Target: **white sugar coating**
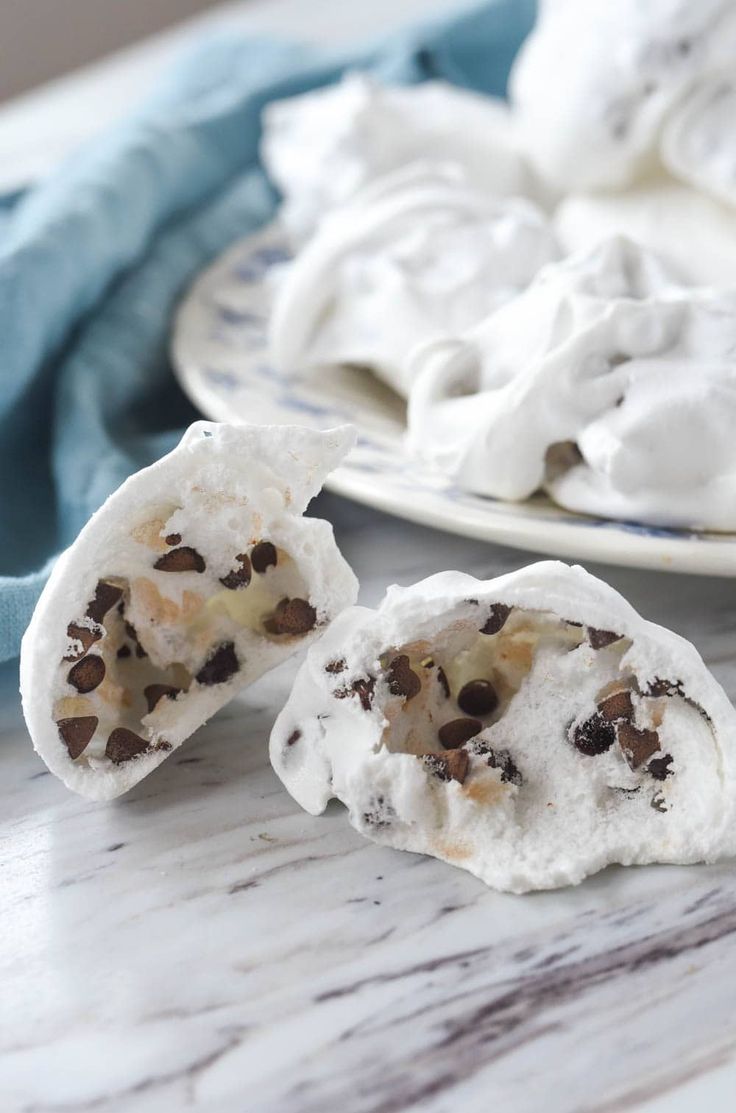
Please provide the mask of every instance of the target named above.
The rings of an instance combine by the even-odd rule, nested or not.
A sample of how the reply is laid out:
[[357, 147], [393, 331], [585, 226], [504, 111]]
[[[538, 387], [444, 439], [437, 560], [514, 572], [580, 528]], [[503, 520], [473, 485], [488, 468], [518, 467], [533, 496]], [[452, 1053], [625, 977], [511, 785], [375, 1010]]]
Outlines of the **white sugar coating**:
[[685, 284], [736, 286], [736, 212], [730, 207], [681, 183], [661, 176], [619, 193], [572, 194], [561, 201], [554, 215], [554, 228], [565, 251], [572, 252], [588, 248], [603, 238], [618, 234], [633, 239], [659, 256]]
[[55, 565], [22, 642], [20, 671], [23, 710], [34, 746], [50, 769], [71, 789], [92, 799], [108, 799], [127, 791], [237, 693], [309, 641], [357, 596], [357, 581], [337, 548], [329, 522], [301, 517], [309, 501], [355, 441], [350, 426], [319, 433], [301, 427], [232, 425], [196, 422], [170, 454], [131, 477], [104, 503]]
[[558, 502], [571, 510], [665, 526], [736, 530], [736, 364], [736, 291], [678, 287], [655, 257], [623, 238], [614, 238], [543, 269], [528, 290], [458, 339], [446, 338], [415, 353], [412, 362], [413, 386], [409, 404], [409, 443], [415, 452], [435, 462], [467, 490], [508, 500], [523, 500], [542, 487]]
[[543, 0], [535, 29], [525, 43], [515, 63], [510, 80], [511, 99], [518, 117], [521, 142], [540, 174], [561, 189], [619, 188], [629, 185], [659, 160], [662, 133], [672, 111], [686, 122], [686, 128], [668, 136], [665, 155], [670, 167], [706, 188], [722, 194], [727, 151], [733, 144], [723, 125], [727, 117], [704, 90], [703, 80], [712, 92], [723, 69], [731, 73], [736, 43], [736, 9], [730, 0], [617, 0]]
[[267, 105], [264, 110], [261, 156], [268, 173], [284, 197], [280, 218], [297, 242], [310, 235], [325, 213], [347, 201], [369, 182], [414, 160], [427, 157], [461, 163], [476, 186], [493, 195], [533, 195], [535, 186], [526, 162], [517, 149], [513, 119], [505, 102], [435, 81], [407, 87], [386, 84], [367, 74], [352, 72], [335, 85]]
[[[519, 892], [573, 884], [609, 864], [709, 862], [736, 853], [736, 712], [692, 645], [674, 633], [643, 620], [617, 592], [582, 569], [549, 560], [484, 583], [458, 571], [442, 573], [407, 588], [391, 587], [379, 609], [349, 608], [310, 651], [270, 737], [271, 762], [296, 802], [316, 816], [334, 796], [347, 807], [351, 824], [368, 838], [397, 848], [429, 854], [466, 869], [497, 889]], [[457, 749], [444, 749], [440, 729], [467, 714], [468, 682], [490, 681], [498, 702], [477, 712], [476, 734]]]
[[308, 371], [329, 365], [348, 364], [368, 367], [403, 396], [409, 393], [408, 355], [416, 345], [446, 332], [464, 331], [525, 288], [542, 265], [559, 256], [546, 216], [534, 204], [520, 198], [496, 200], [470, 185], [464, 172], [453, 164], [415, 163], [373, 183], [345, 206], [324, 219], [317, 232], [285, 272], [276, 294], [270, 326], [271, 353], [277, 366], [287, 371]]

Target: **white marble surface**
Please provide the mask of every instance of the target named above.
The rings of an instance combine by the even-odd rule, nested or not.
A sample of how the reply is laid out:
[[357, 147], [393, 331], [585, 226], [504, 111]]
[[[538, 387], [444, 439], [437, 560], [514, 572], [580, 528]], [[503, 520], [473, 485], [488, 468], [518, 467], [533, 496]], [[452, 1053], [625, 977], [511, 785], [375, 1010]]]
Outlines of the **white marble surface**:
[[[732, 1111], [736, 1092], [736, 875], [733, 867], [611, 869], [573, 890], [522, 897], [493, 894], [471, 876], [436, 861], [373, 846], [352, 830], [334, 803], [323, 818], [301, 814], [268, 767], [267, 734], [295, 669], [289, 664], [222, 713], [125, 799], [99, 806], [72, 796], [43, 768], [22, 730], [10, 674], [4, 677], [0, 763], [3, 883], [0, 962], [0, 1107], [3, 1113], [94, 1110], [157, 1113], [183, 1109], [278, 1113], [459, 1113], [575, 1113]], [[362, 580], [364, 602], [375, 602], [390, 581], [406, 582], [448, 566], [487, 576], [526, 563], [525, 555], [413, 526], [324, 495], [315, 508], [335, 522], [340, 542]], [[736, 583], [590, 566], [624, 592], [647, 617], [665, 622], [694, 640], [732, 697], [736, 698]]]

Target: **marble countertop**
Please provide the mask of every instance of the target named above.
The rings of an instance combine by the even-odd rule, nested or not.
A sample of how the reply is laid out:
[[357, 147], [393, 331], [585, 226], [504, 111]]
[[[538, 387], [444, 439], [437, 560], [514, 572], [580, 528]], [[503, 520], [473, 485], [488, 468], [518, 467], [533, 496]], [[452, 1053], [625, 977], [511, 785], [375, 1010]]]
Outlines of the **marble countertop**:
[[[425, 1113], [532, 1113], [732, 1111], [736, 1089], [736, 875], [732, 866], [610, 869], [574, 889], [522, 897], [496, 894], [467, 874], [433, 860], [371, 845], [350, 828], [338, 804], [317, 819], [300, 812], [268, 767], [267, 734], [297, 666], [292, 662], [265, 679], [215, 719], [128, 796], [111, 804], [92, 804], [69, 794], [34, 755], [20, 720], [12, 671], [5, 669], [0, 747], [3, 857], [0, 1089], [2, 1112], [228, 1110], [252, 1113]], [[374, 604], [391, 581], [404, 583], [449, 566], [487, 577], [527, 563], [527, 555], [431, 531], [322, 495], [314, 509], [335, 522], [339, 542], [361, 579], [363, 601]], [[692, 638], [732, 698], [736, 698], [736, 582], [590, 566], [625, 593], [642, 612]]]

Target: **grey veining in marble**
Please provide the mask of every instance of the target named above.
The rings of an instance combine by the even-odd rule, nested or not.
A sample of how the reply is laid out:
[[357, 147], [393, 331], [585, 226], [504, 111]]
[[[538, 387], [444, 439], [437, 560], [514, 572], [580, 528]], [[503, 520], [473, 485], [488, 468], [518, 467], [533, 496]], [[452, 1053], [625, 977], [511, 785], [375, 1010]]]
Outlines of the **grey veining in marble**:
[[[290, 663], [245, 694], [125, 798], [110, 804], [92, 804], [69, 794], [45, 769], [28, 744], [7, 675], [1, 707], [2, 854], [0, 1108], [4, 1111], [96, 1110], [143, 1113], [186, 1109], [289, 1113], [458, 1113], [606, 1112], [643, 1108], [670, 1113], [699, 1108], [718, 1112], [736, 1107], [736, 872], [735, 867], [611, 869], [575, 889], [523, 897], [493, 894], [469, 875], [432, 860], [373, 846], [351, 829], [337, 804], [319, 819], [300, 813], [267, 765], [267, 735], [296, 667]], [[489, 576], [528, 562], [525, 555], [411, 526], [323, 495], [316, 509], [336, 522], [339, 540], [362, 580], [364, 601], [374, 603], [393, 580], [405, 583], [447, 566]], [[736, 583], [590, 567], [625, 593], [644, 614], [692, 638], [730, 694], [736, 699]]]

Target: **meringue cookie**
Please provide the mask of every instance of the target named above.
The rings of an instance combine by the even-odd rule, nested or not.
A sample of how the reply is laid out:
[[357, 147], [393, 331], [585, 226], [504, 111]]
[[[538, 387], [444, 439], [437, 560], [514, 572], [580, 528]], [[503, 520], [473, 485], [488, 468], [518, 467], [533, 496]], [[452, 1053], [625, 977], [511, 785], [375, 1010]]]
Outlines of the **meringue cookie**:
[[670, 109], [686, 100], [690, 88], [705, 75], [731, 66], [736, 44], [736, 10], [730, 0], [647, 0], [619, 0], [614, 4], [592, 0], [543, 0], [537, 24], [518, 56], [510, 78], [511, 100], [518, 114], [523, 146], [538, 172], [562, 189], [624, 188], [656, 161], [661, 131]]
[[494, 888], [516, 892], [573, 884], [610, 864], [712, 861], [736, 853], [736, 712], [692, 645], [675, 634], [642, 619], [618, 593], [580, 568], [549, 560], [484, 583], [459, 572], [443, 572], [408, 588], [391, 587], [378, 610], [349, 608], [310, 651], [270, 737], [271, 763], [289, 792], [306, 811], [319, 815], [333, 796], [344, 803], [354, 828], [378, 843], [433, 856], [466, 869]]
[[127, 480], [102, 506], [55, 565], [22, 642], [20, 673], [24, 715], [35, 747], [48, 766], [69, 788], [91, 799], [108, 799], [125, 792], [162, 762], [192, 732], [242, 689], [286, 658], [355, 599], [358, 583], [336, 547], [330, 524], [300, 516], [326, 476], [352, 446], [355, 434], [348, 426], [320, 434], [300, 427], [233, 426], [196, 422], [172, 453]]
[[571, 194], [560, 203], [554, 215], [553, 224], [560, 243], [567, 252], [575, 252], [614, 234], [627, 236], [659, 255], [684, 284], [736, 286], [736, 215], [732, 208], [669, 178], [660, 177], [619, 193]]
[[267, 105], [263, 112], [261, 156], [267, 172], [285, 199], [279, 216], [297, 243], [310, 235], [325, 213], [349, 200], [358, 190], [376, 178], [430, 153], [435, 160], [460, 162], [476, 186], [496, 195], [531, 194], [534, 188], [528, 165], [517, 148], [513, 120], [505, 101], [465, 91], [440, 80], [409, 87], [386, 85], [368, 74], [352, 72], [335, 85]]
[[325, 218], [318, 231], [283, 274], [276, 292], [270, 327], [271, 354], [277, 366], [287, 371], [305, 371], [327, 365], [351, 364], [369, 367], [403, 396], [411, 386], [406, 357], [417, 343], [446, 332], [463, 331], [527, 286], [541, 266], [559, 255], [545, 215], [530, 202], [519, 198], [496, 200], [472, 187], [457, 166], [416, 163], [376, 181], [344, 207]]
[[572, 510], [669, 526], [724, 530], [736, 530], [736, 370], [736, 291], [692, 290], [673, 285], [654, 257], [619, 237], [543, 270], [528, 291], [459, 340], [445, 340], [424, 347], [412, 358], [415, 380], [409, 406], [409, 440], [414, 451], [435, 461], [468, 490], [505, 499], [524, 499], [543, 486], [558, 503]]
[[670, 114], [665, 124], [660, 144], [662, 160], [674, 176], [688, 182], [730, 205], [736, 204], [736, 87], [731, 65], [731, 69], [711, 74], [698, 81]]

